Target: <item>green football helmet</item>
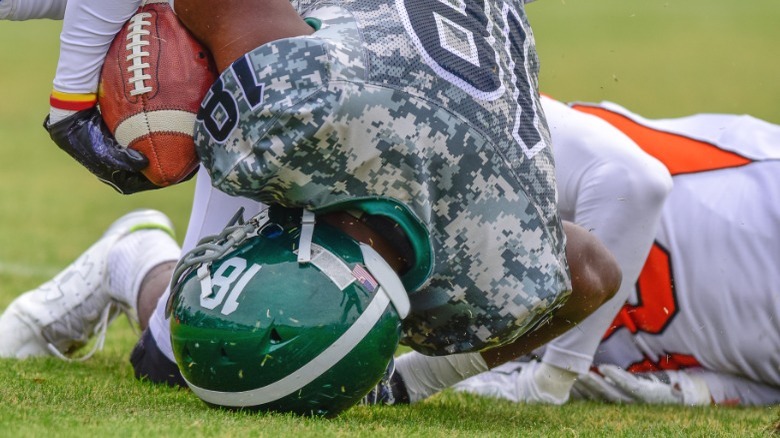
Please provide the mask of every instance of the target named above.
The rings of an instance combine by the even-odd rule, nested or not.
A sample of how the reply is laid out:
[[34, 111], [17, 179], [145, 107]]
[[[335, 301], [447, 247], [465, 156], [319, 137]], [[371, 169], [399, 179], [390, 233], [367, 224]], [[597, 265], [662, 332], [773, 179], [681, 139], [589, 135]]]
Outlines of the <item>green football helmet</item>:
[[179, 369], [192, 391], [208, 404], [214, 406], [291, 412], [307, 415], [333, 416], [357, 403], [381, 378], [398, 345], [402, 318], [409, 312], [409, 300], [399, 277], [372, 248], [325, 224], [314, 225], [314, 215], [306, 211], [272, 207], [244, 224], [229, 226], [220, 235], [205, 239], [181, 260], [176, 269], [169, 304], [172, 346]]

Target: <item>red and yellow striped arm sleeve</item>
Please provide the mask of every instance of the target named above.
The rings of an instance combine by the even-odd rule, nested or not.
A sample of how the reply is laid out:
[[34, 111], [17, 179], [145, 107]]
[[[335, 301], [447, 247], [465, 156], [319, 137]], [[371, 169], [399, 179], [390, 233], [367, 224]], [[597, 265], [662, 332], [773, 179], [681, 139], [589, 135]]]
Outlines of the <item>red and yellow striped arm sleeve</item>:
[[52, 107], [64, 110], [77, 111], [88, 109], [96, 105], [97, 101], [97, 97], [96, 93], [86, 93], [82, 94], [72, 93], [66, 93], [55, 90], [52, 90], [50, 97], [50, 104]]

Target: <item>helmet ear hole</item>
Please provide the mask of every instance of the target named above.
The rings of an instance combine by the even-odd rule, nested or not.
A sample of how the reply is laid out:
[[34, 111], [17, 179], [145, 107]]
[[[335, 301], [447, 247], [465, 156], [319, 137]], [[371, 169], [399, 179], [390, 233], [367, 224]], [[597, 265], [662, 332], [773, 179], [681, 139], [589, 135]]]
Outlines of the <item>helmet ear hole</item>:
[[269, 338], [271, 343], [273, 344], [277, 344], [282, 342], [283, 340], [276, 328], [272, 328], [270, 332]]
[[182, 356], [185, 362], [188, 363], [192, 362], [192, 357], [189, 349], [188, 346], [185, 345], [182, 352]]

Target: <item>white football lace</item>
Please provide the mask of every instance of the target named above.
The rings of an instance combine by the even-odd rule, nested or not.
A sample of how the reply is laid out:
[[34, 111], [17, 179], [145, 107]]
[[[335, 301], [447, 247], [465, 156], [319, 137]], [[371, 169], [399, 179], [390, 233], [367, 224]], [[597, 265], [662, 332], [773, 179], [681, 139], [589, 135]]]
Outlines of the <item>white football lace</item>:
[[147, 85], [144, 81], [152, 79], [150, 74], [144, 74], [144, 69], [148, 69], [150, 66], [148, 62], [144, 62], [144, 58], [151, 54], [143, 49], [151, 43], [143, 37], [150, 35], [150, 31], [144, 26], [150, 26], [152, 22], [144, 20], [151, 17], [150, 13], [143, 12], [135, 15], [131, 18], [128, 27], [129, 31], [126, 38], [128, 42], [126, 48], [129, 53], [126, 58], [126, 61], [131, 62], [126, 70], [133, 75], [128, 79], [128, 83], [132, 86], [130, 93], [131, 96], [152, 92], [152, 87]]

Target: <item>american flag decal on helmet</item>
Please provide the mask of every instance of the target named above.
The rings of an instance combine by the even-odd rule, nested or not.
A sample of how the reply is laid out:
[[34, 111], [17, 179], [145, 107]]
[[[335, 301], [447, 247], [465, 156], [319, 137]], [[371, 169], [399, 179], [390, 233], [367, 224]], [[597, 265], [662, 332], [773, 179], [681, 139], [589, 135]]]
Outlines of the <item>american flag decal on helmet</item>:
[[356, 264], [352, 271], [352, 274], [363, 287], [372, 292], [378, 287], [378, 282], [374, 278], [362, 265]]

